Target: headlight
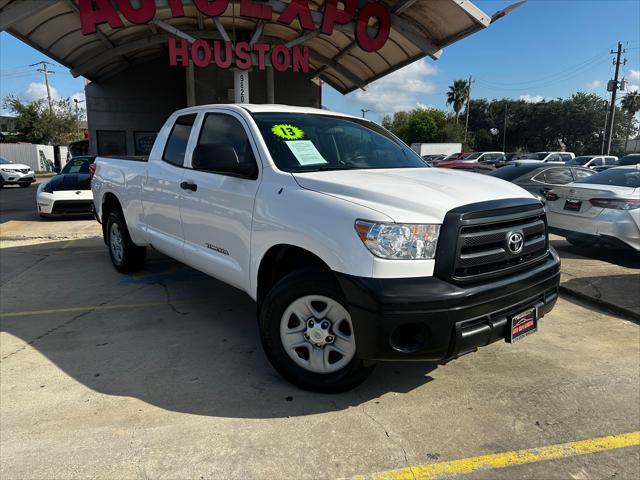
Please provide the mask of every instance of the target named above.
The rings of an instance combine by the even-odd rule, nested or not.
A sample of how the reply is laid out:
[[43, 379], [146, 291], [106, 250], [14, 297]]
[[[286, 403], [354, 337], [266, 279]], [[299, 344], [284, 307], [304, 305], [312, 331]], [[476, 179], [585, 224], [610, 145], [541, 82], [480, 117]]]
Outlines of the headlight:
[[46, 184], [45, 184], [43, 188], [41, 189], [45, 192], [49, 193], [53, 193], [53, 188], [50, 182]]
[[374, 223], [361, 220], [357, 220], [354, 225], [358, 235], [368, 249], [376, 256], [388, 259], [433, 259], [435, 255], [440, 226], [435, 224], [407, 224], [385, 223]]

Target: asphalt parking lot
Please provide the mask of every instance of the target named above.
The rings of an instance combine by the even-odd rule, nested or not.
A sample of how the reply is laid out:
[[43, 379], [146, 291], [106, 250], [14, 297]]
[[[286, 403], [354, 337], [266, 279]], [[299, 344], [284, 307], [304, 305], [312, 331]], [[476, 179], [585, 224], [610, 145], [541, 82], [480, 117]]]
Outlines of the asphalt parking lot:
[[[381, 364], [368, 381], [353, 391], [338, 395], [321, 395], [298, 390], [281, 379], [269, 365], [261, 349], [256, 326], [255, 305], [244, 294], [157, 253], [151, 253], [145, 271], [126, 277], [113, 270], [95, 221], [39, 221], [34, 213], [34, 187], [27, 189], [8, 188], [0, 193], [0, 478], [348, 478], [361, 475], [365, 478], [637, 478], [640, 471], [640, 325], [631, 319], [563, 295], [553, 312], [542, 320], [540, 331], [517, 344], [498, 343], [449, 363]], [[626, 270], [629, 297], [637, 293], [635, 265], [624, 257], [597, 260]], [[566, 257], [581, 262], [589, 252], [568, 250], [560, 243]]]

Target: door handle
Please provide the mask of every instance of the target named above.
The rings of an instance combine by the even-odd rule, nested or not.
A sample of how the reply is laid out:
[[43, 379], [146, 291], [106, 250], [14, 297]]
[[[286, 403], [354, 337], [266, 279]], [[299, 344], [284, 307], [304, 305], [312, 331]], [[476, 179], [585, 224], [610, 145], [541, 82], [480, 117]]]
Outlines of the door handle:
[[197, 191], [197, 184], [190, 182], [186, 182], [186, 181], [180, 183], [180, 187], [185, 190], [190, 190], [194, 192]]

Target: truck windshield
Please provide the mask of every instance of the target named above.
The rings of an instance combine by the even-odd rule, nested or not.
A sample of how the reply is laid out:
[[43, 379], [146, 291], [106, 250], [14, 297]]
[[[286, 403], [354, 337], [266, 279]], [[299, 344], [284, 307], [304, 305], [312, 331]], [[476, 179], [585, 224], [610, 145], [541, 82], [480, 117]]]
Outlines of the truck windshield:
[[328, 115], [268, 112], [252, 114], [255, 120], [273, 159], [279, 169], [288, 172], [300, 172], [351, 169], [413, 168], [430, 168], [416, 153], [380, 126], [366, 120]]

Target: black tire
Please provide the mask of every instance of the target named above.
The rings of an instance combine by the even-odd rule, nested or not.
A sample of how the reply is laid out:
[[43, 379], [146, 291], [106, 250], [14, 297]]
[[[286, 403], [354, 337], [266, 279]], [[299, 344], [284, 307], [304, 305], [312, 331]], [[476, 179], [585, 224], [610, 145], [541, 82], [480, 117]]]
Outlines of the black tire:
[[[106, 238], [111, 260], [115, 268], [122, 273], [129, 273], [141, 270], [144, 266], [146, 258], [146, 248], [135, 245], [132, 241], [129, 234], [123, 214], [119, 211], [113, 211], [108, 215], [106, 230]], [[111, 231], [116, 227], [121, 236], [121, 244], [120, 255], [114, 253], [114, 249], [112, 242]]]
[[317, 392], [330, 393], [338, 393], [352, 389], [364, 381], [375, 368], [375, 364], [366, 365], [357, 355], [341, 369], [332, 373], [316, 373], [305, 369], [295, 363], [289, 356], [283, 346], [280, 335], [280, 324], [282, 316], [289, 305], [298, 298], [308, 295], [322, 295], [330, 298], [338, 302], [348, 310], [341, 291], [334, 277], [328, 272], [312, 270], [299, 270], [289, 274], [276, 283], [268, 293], [261, 307], [259, 318], [259, 325], [262, 344], [268, 358], [273, 367], [287, 380], [300, 388]]

